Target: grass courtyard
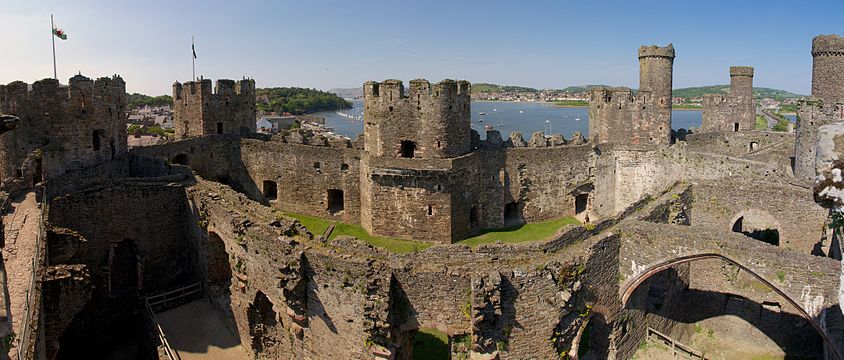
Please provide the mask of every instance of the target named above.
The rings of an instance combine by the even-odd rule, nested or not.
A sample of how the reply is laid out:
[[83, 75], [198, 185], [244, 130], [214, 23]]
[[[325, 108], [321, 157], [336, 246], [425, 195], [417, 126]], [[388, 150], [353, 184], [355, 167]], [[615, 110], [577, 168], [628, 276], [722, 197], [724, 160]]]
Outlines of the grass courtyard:
[[559, 230], [568, 225], [580, 225], [579, 221], [573, 217], [569, 216], [551, 220], [526, 224], [511, 228], [499, 229], [482, 230], [480, 234], [460, 241], [457, 243], [475, 246], [482, 244], [501, 242], [511, 244], [532, 241], [545, 240], [556, 234]]
[[357, 238], [371, 245], [382, 248], [397, 253], [409, 253], [421, 251], [431, 246], [431, 244], [415, 241], [400, 239], [370, 236], [361, 226], [301, 214], [291, 213], [285, 213], [286, 216], [297, 219], [304, 226], [316, 236], [322, 235], [329, 226], [333, 223], [335, 227], [328, 239], [330, 241], [342, 236], [349, 236]]
[[[371, 245], [398, 253], [409, 253], [421, 251], [433, 245], [424, 242], [382, 237], [372, 236], [360, 226], [296, 213], [285, 213], [284, 215], [296, 219], [316, 236], [321, 236], [330, 225], [334, 224], [335, 228], [329, 237], [329, 241], [342, 236], [349, 236], [357, 238]], [[541, 222], [526, 224], [510, 228], [482, 230], [480, 234], [457, 242], [457, 243], [472, 246], [500, 242], [509, 244], [549, 239], [561, 229], [569, 225], [580, 225], [579, 221], [573, 217], [569, 216]]]

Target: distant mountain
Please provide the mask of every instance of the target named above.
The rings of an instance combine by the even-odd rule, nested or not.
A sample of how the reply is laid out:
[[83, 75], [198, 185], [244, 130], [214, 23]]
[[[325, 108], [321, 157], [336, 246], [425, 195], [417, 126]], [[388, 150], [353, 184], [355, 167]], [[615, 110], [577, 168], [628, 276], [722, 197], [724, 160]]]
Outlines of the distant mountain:
[[593, 88], [598, 87], [606, 87], [609, 85], [582, 85], [578, 86], [570, 86], [560, 90], [563, 92], [568, 93], [582, 93], [587, 92]]
[[[701, 97], [705, 94], [728, 94], [730, 86], [728, 85], [715, 85], [713, 86], [692, 87], [686, 88], [674, 89], [672, 93], [674, 97], [688, 98], [697, 98]], [[789, 92], [784, 90], [760, 87], [753, 87], [753, 93], [755, 98], [769, 98], [779, 100], [791, 98], [797, 98], [806, 97], [806, 96]]]
[[359, 98], [363, 96], [363, 91], [362, 87], [357, 87], [355, 88], [336, 88], [328, 90], [328, 92], [333, 93], [340, 97], [345, 98]]

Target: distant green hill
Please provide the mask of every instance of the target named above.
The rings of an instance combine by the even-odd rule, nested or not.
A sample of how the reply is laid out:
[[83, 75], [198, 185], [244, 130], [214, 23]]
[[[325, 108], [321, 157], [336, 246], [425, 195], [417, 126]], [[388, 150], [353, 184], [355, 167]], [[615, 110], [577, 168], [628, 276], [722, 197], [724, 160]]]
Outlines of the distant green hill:
[[540, 92], [537, 89], [519, 86], [508, 86], [486, 83], [473, 83], [472, 86], [472, 93], [481, 93], [504, 92], [527, 92], [531, 93]]
[[[691, 98], [697, 98], [701, 97], [705, 94], [729, 94], [729, 85], [713, 85], [715, 86], [692, 87], [686, 88], [674, 89], [672, 93], [674, 97]], [[753, 93], [755, 98], [769, 98], [779, 100], [790, 98], [796, 98], [805, 97], [805, 95], [795, 94], [784, 90], [760, 87], [753, 87]]]

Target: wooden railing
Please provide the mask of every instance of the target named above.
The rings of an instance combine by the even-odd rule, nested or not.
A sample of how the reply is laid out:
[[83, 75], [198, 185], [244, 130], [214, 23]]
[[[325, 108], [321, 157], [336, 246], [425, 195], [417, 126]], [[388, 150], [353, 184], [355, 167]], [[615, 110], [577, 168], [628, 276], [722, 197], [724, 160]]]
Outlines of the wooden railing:
[[172, 360], [181, 360], [178, 352], [173, 349], [170, 344], [163, 329], [158, 321], [155, 310], [170, 307], [166, 305], [179, 304], [188, 297], [201, 292], [201, 283], [194, 283], [177, 289], [168, 291], [160, 294], [144, 297], [144, 307], [150, 322], [157, 333], [160, 342], [168, 358]]
[[696, 350], [675, 340], [668, 336], [648, 326], [647, 331], [647, 335], [648, 339], [662, 343], [671, 348], [673, 356], [679, 356], [690, 359], [694, 359], [709, 360], [704, 353]]

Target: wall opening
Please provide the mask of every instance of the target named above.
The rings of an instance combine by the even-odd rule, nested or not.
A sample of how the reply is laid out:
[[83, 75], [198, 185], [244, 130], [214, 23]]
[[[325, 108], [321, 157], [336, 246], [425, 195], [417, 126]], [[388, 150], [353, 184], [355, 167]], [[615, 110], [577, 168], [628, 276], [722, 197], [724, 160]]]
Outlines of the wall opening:
[[575, 211], [576, 215], [579, 215], [583, 213], [587, 210], [589, 196], [588, 192], [583, 194], [579, 194], [575, 196]]
[[273, 309], [273, 304], [263, 292], [258, 291], [253, 302], [248, 306], [247, 314], [249, 325], [249, 330], [252, 341], [252, 348], [259, 353], [263, 351], [267, 345], [272, 345], [275, 341], [271, 338], [274, 328], [277, 323], [275, 311]]
[[342, 190], [334, 189], [330, 189], [327, 191], [328, 203], [328, 210], [332, 215], [340, 213], [344, 211], [344, 195]]
[[226, 251], [225, 244], [221, 237], [213, 231], [208, 231], [208, 262], [207, 275], [208, 287], [210, 292], [220, 292], [225, 293], [230, 291], [229, 286], [231, 283], [232, 272], [228, 254]]
[[95, 151], [99, 151], [101, 147], [101, 138], [103, 131], [104, 130], [94, 130], [92, 134], [92, 142], [93, 150]]
[[415, 142], [407, 140], [402, 140], [400, 146], [400, 153], [401, 157], [408, 158], [413, 158], [415, 152], [416, 146]]
[[171, 162], [172, 164], [185, 165], [185, 166], [189, 165], [189, 159], [187, 154], [179, 154], [174, 157], [173, 158]]
[[752, 238], [772, 245], [779, 246], [779, 233], [777, 229], [767, 228], [758, 228], [757, 226], [746, 224], [745, 216], [740, 216], [734, 223], [732, 227], [733, 232], [741, 233]]
[[428, 216], [432, 216], [433, 214], [433, 207], [432, 205], [428, 205], [427, 208], [427, 214]]
[[36, 159], [35, 160], [35, 167], [33, 175], [32, 174], [33, 180], [33, 184], [37, 184], [41, 182], [42, 182], [43, 178], [43, 162], [42, 158], [38, 158]]
[[758, 142], [753, 141], [749, 143], [749, 147], [748, 149], [749, 151], [753, 151], [757, 149], [758, 149], [759, 145]]
[[471, 229], [476, 229], [479, 227], [480, 223], [480, 211], [478, 206], [476, 205], [471, 208], [469, 215], [469, 225]]
[[739, 131], [739, 123], [734, 123], [734, 130], [735, 132]]
[[519, 209], [519, 202], [511, 202], [504, 205], [503, 216], [504, 225], [505, 227], [521, 225], [523, 222]]
[[266, 200], [271, 201], [277, 200], [277, 184], [275, 181], [265, 180], [263, 182], [263, 194]]
[[112, 245], [109, 251], [108, 265], [109, 271], [109, 293], [111, 297], [135, 296], [142, 286], [139, 279], [142, 277], [141, 266], [141, 258], [137, 251], [135, 243], [129, 239], [124, 239]]
[[112, 139], [109, 144], [110, 150], [111, 159], [114, 160], [116, 155], [116, 151], [115, 144], [114, 140]]
[[216, 130], [217, 134], [223, 134], [223, 124], [222, 122], [218, 122], [216, 125]]

